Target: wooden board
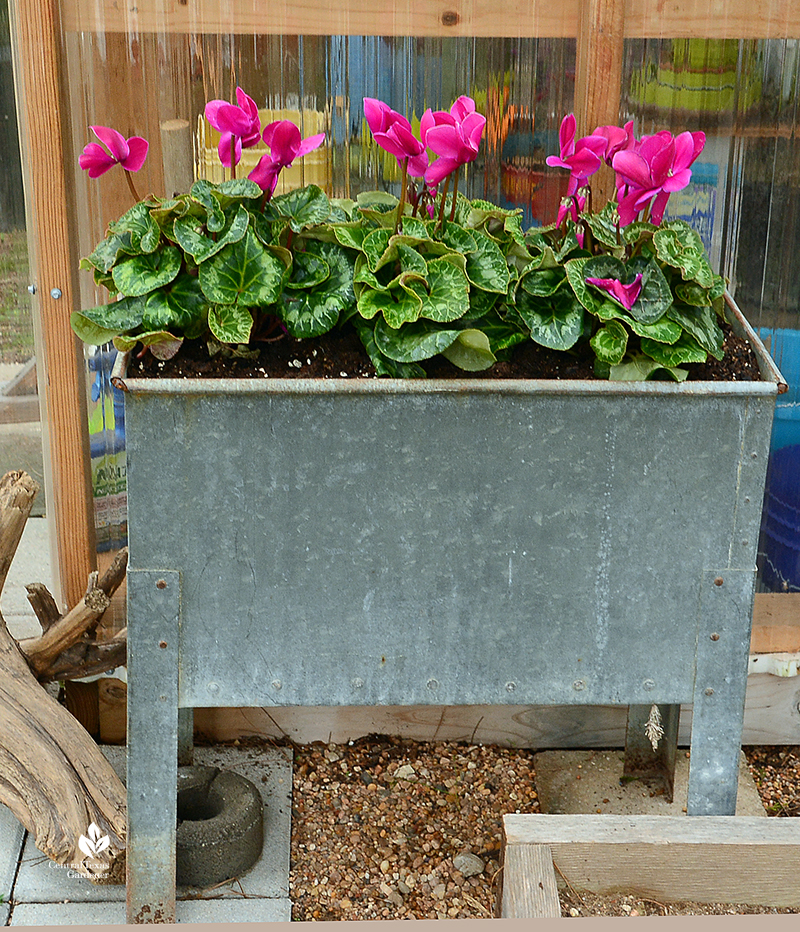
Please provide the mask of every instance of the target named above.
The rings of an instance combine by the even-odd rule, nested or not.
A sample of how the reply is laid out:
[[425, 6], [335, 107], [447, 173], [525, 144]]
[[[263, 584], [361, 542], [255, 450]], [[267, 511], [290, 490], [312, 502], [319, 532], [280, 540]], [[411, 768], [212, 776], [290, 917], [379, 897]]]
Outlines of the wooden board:
[[561, 914], [559, 897], [551, 849], [545, 845], [516, 844], [503, 849], [503, 868], [498, 906], [498, 918], [514, 919], [519, 918], [560, 918]]
[[[94, 0], [63, 0], [61, 21], [66, 32], [146, 32], [204, 34], [400, 35], [423, 36], [526, 36], [575, 38], [578, 33], [580, 0], [560, 0], [556, 3], [545, 0], [512, 0], [500, 4], [487, 0], [404, 0], [385, 7], [370, 0], [351, 0], [347, 3], [319, 2], [315, 0], [208, 0], [190, 3], [185, 0], [140, 0], [135, 4], [120, 2], [99, 4]], [[729, 0], [724, 5], [710, 0], [624, 0], [626, 37], [789, 38], [800, 37], [800, 6], [792, 0]]]
[[753, 625], [750, 650], [752, 654], [789, 653], [800, 652], [800, 593], [759, 593], [755, 598]]
[[[625, 744], [627, 709], [623, 707], [548, 707], [502, 706], [468, 707], [413, 706], [404, 708], [392, 707], [196, 709], [195, 732], [214, 742], [249, 736], [288, 737], [300, 745], [318, 741], [341, 743], [375, 733], [428, 741], [452, 741], [534, 748], [622, 748]], [[800, 745], [800, 677], [783, 678], [761, 673], [748, 676], [743, 745]], [[100, 681], [100, 740], [112, 742], [125, 740], [126, 704], [125, 683], [109, 677]], [[682, 747], [690, 743], [691, 709], [682, 710], [679, 738]]]
[[[784, 907], [800, 907], [800, 885], [797, 881], [800, 858], [800, 831], [797, 820], [753, 817], [568, 815], [514, 814], [503, 817], [506, 852], [519, 847], [549, 845], [558, 874], [576, 888], [604, 895], [618, 891], [659, 900], [756, 904]], [[502, 897], [520, 901], [519, 892], [509, 892], [506, 880]]]

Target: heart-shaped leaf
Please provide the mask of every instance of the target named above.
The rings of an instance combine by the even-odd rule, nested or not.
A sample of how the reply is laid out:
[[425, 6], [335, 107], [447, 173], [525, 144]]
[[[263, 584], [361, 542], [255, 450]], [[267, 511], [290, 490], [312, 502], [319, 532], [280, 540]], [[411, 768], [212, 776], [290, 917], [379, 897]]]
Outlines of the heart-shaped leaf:
[[457, 329], [447, 329], [430, 321], [423, 320], [406, 324], [398, 329], [391, 328], [383, 318], [378, 318], [375, 325], [374, 336], [377, 347], [384, 355], [399, 362], [411, 363], [430, 358], [443, 351], [457, 339], [461, 331]]
[[315, 256], [328, 270], [328, 275], [312, 287], [283, 291], [279, 304], [282, 318], [290, 334], [298, 338], [307, 338], [319, 336], [328, 331], [337, 323], [341, 314], [349, 309], [355, 302], [353, 287], [353, 262], [346, 250], [334, 243], [309, 241], [305, 253], [295, 255], [305, 255], [308, 261]]
[[252, 328], [253, 322], [252, 314], [247, 307], [237, 304], [229, 304], [227, 305], [214, 305], [209, 308], [208, 323], [212, 334], [222, 343], [240, 344], [248, 342]]
[[598, 359], [612, 366], [621, 363], [627, 349], [628, 333], [624, 326], [617, 320], [611, 320], [608, 324], [596, 332], [590, 340], [590, 344]]
[[200, 285], [210, 304], [224, 305], [239, 304], [245, 306], [266, 306], [274, 303], [280, 294], [285, 267], [272, 253], [259, 242], [252, 230], [248, 231], [240, 241], [226, 246], [217, 254], [200, 266], [199, 271]]
[[178, 277], [169, 289], [159, 289], [146, 297], [142, 325], [146, 330], [165, 330], [192, 339], [198, 337], [205, 331], [208, 312], [208, 302], [196, 277], [188, 275], [183, 275]]
[[112, 269], [112, 276], [115, 284], [121, 294], [134, 297], [144, 295], [173, 281], [179, 273], [182, 265], [182, 255], [179, 249], [173, 246], [167, 246], [157, 252], [138, 256], [134, 256], [119, 263]]
[[542, 299], [529, 296], [524, 292], [519, 292], [517, 300], [517, 311], [530, 330], [531, 338], [536, 342], [552, 349], [567, 350], [576, 344], [583, 331], [584, 309], [577, 299], [568, 294], [561, 296]]
[[491, 350], [489, 339], [482, 331], [474, 329], [468, 329], [460, 332], [456, 340], [442, 351], [442, 355], [458, 368], [467, 371], [480, 371], [490, 368], [497, 360]]

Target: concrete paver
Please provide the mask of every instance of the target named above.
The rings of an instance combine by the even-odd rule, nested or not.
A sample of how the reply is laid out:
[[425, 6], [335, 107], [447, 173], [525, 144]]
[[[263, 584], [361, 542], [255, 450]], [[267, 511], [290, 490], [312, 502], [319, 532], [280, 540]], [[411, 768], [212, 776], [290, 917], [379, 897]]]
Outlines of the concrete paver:
[[[684, 815], [688, 796], [689, 758], [679, 749], [676, 765], [674, 796], [673, 802], [669, 804], [663, 796], [653, 795], [644, 783], [637, 781], [620, 784], [623, 771], [624, 751], [596, 751], [592, 750], [564, 751], [544, 751], [535, 755], [534, 762], [538, 796], [542, 812], [556, 814], [603, 813], [619, 815]], [[740, 758], [739, 783], [736, 816], [767, 816], [743, 753]]]
[[[195, 763], [224, 768], [241, 774], [257, 786], [264, 800], [265, 845], [262, 856], [252, 869], [233, 882], [206, 892], [180, 886], [177, 892], [179, 902], [177, 917], [179, 922], [212, 922], [289, 921], [291, 917], [289, 894], [289, 868], [291, 825], [291, 751], [281, 748], [197, 747], [195, 751]], [[11, 917], [4, 916], [3, 924], [18, 925], [116, 924], [125, 922], [125, 885], [95, 885], [68, 868], [56, 865], [37, 850], [29, 836], [25, 840], [16, 882], [13, 887]], [[22, 830], [7, 810], [0, 808], [0, 815], [16, 823], [20, 831], [12, 837], [11, 831], [0, 835], [0, 866], [6, 859], [10, 871], [16, 869], [16, 858], [20, 848]], [[105, 746], [104, 752], [123, 779], [125, 770], [125, 747]]]

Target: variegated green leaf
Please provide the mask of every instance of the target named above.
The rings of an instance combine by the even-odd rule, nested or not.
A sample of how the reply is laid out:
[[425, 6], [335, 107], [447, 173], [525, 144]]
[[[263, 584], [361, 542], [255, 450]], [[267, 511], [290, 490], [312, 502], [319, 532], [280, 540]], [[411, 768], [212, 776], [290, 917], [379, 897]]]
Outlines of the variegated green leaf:
[[415, 363], [401, 363], [387, 357], [379, 350], [374, 338], [374, 327], [367, 321], [357, 316], [353, 319], [353, 323], [358, 333], [360, 339], [374, 366], [378, 376], [394, 378], [426, 378], [427, 374], [423, 368]]
[[203, 178], [195, 181], [190, 190], [190, 197], [205, 210], [206, 215], [204, 222], [209, 231], [213, 233], [220, 232], [225, 226], [225, 215], [219, 201], [214, 194], [214, 186]]
[[508, 267], [504, 256], [497, 244], [493, 239], [481, 231], [476, 230], [472, 234], [476, 243], [476, 250], [466, 253], [466, 268], [467, 276], [472, 284], [486, 291], [502, 294], [507, 292], [510, 279]]
[[253, 321], [252, 313], [248, 308], [238, 304], [229, 304], [227, 305], [212, 305], [209, 310], [208, 321], [209, 327], [212, 333], [220, 342], [236, 344], [249, 342]]
[[628, 333], [624, 326], [617, 320], [611, 320], [604, 327], [597, 331], [591, 339], [590, 344], [598, 359], [610, 365], [618, 365], [624, 357], [627, 349]]
[[497, 360], [491, 350], [489, 338], [478, 329], [468, 329], [460, 332], [456, 340], [442, 351], [442, 355], [458, 368], [467, 371], [480, 371], [490, 368]]
[[375, 325], [374, 336], [377, 347], [384, 355], [399, 362], [412, 363], [433, 357], [451, 345], [458, 337], [461, 331], [457, 329], [449, 329], [426, 320], [409, 323], [398, 329], [391, 328], [383, 318], [378, 318]]
[[684, 381], [688, 375], [688, 370], [677, 367], [666, 367], [648, 357], [639, 355], [628, 361], [611, 367], [608, 377], [610, 381], [643, 381], [661, 377], [665, 377], [678, 382]]
[[321, 223], [327, 219], [330, 213], [330, 202], [322, 189], [311, 183], [305, 187], [293, 190], [273, 198], [268, 204], [268, 216], [273, 215], [286, 218], [292, 230], [297, 233], [308, 227]]
[[182, 265], [182, 255], [179, 249], [173, 246], [166, 246], [165, 248], [154, 253], [132, 257], [121, 262], [112, 269], [112, 276], [115, 284], [121, 294], [132, 297], [144, 295], [173, 281], [179, 273]]
[[584, 309], [577, 299], [568, 294], [547, 298], [535, 298], [521, 291], [517, 298], [516, 308], [524, 322], [530, 328], [531, 338], [536, 342], [552, 349], [567, 350], [576, 344], [583, 331]]
[[150, 209], [155, 204], [146, 201], [137, 203], [117, 220], [109, 224], [109, 231], [119, 236], [129, 235], [129, 246], [126, 251], [133, 253], [152, 253], [158, 245], [160, 238], [160, 229], [155, 219], [151, 216]]
[[469, 310], [469, 283], [464, 273], [455, 265], [445, 259], [433, 259], [427, 263], [427, 288], [423, 283], [411, 282], [409, 286], [421, 297], [422, 305], [419, 316], [442, 323], [452, 322], [464, 316]]
[[249, 214], [243, 206], [239, 205], [235, 212], [231, 212], [226, 221], [226, 227], [215, 238], [208, 236], [202, 223], [199, 219], [190, 216], [181, 218], [175, 221], [174, 228], [175, 240], [182, 249], [190, 254], [198, 265], [210, 258], [217, 253], [226, 245], [239, 241], [247, 232], [249, 220]]
[[200, 285], [210, 303], [223, 305], [238, 304], [246, 306], [266, 306], [275, 302], [281, 290], [285, 266], [274, 255], [259, 242], [252, 230], [248, 230], [247, 234], [238, 242], [226, 246], [216, 255], [199, 267]]
[[674, 344], [669, 345], [644, 338], [640, 341], [642, 352], [660, 364], [668, 368], [689, 363], [701, 363], [706, 361], [707, 353], [694, 338], [685, 333]]
[[334, 243], [308, 241], [305, 256], [316, 256], [329, 270], [328, 275], [320, 282], [309, 288], [286, 290], [281, 295], [279, 305], [282, 318], [290, 334], [298, 338], [316, 337], [330, 330], [337, 322], [341, 314], [350, 308], [355, 302], [353, 287], [353, 264], [349, 254], [341, 247]]
[[177, 278], [171, 288], [157, 290], [146, 296], [142, 326], [149, 331], [164, 330], [191, 338], [199, 337], [207, 328], [208, 302], [200, 287], [198, 280], [194, 276], [182, 275]]
[[719, 325], [715, 311], [710, 307], [701, 307], [697, 308], [675, 303], [667, 313], [667, 317], [679, 325], [689, 334], [709, 353], [717, 359], [722, 359], [724, 354], [723, 345], [724, 335]]

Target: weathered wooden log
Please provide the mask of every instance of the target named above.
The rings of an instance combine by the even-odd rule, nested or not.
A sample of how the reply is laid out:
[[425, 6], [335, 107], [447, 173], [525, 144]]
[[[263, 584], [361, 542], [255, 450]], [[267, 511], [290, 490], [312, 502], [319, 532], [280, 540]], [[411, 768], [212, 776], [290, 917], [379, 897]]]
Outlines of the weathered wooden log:
[[[126, 821], [126, 795], [121, 780], [83, 727], [42, 688], [0, 614], [0, 798], [33, 836], [37, 848], [56, 863], [69, 864], [97, 883], [124, 881]], [[0, 592], [39, 486], [24, 473], [7, 473], [0, 482]], [[50, 627], [55, 627], [72, 613]]]

